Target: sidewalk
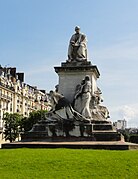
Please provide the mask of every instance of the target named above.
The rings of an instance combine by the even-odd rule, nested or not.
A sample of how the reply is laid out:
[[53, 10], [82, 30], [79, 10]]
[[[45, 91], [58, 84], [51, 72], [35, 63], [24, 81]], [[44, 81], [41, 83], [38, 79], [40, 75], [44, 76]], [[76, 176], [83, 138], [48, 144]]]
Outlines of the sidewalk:
[[9, 143], [9, 141], [1, 140], [0, 141], [0, 147], [1, 149], [1, 144], [8, 143]]

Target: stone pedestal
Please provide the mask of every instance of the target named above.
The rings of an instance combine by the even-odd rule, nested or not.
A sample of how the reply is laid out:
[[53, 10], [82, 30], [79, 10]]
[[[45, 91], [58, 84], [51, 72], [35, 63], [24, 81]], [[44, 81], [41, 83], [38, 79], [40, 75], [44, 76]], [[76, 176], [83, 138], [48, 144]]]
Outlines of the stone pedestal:
[[[69, 117], [69, 113], [67, 118], [61, 120], [61, 118], [55, 117], [56, 121], [51, 118], [51, 122], [46, 121], [48, 120], [41, 121], [33, 126], [32, 130], [25, 133], [21, 136], [22, 140], [33, 140], [58, 141], [122, 141], [122, 135], [115, 130], [114, 130], [111, 122], [107, 120], [106, 113], [108, 112], [106, 107], [98, 105], [100, 104], [95, 102], [94, 105], [90, 104], [92, 116], [90, 120], [84, 120], [80, 113], [78, 119], [76, 113], [73, 113], [73, 119]], [[62, 94], [72, 103], [74, 99], [75, 94], [77, 85], [82, 83], [82, 80], [89, 74], [91, 85], [91, 97], [95, 95], [95, 93], [98, 89], [97, 84], [97, 80], [100, 75], [98, 68], [94, 65], [92, 65], [90, 61], [85, 61], [79, 62], [75, 60], [74, 61], [62, 63], [60, 67], [55, 67], [55, 70], [59, 77], [59, 82], [58, 93]], [[67, 110], [64, 111], [67, 113]], [[79, 101], [82, 102], [84, 101]]]
[[[122, 135], [114, 130], [112, 124], [109, 122], [98, 122], [96, 121], [90, 124], [90, 123], [75, 124], [73, 128], [69, 132], [67, 137], [66, 134], [62, 127], [60, 128], [55, 124], [47, 124], [44, 122], [38, 123], [33, 126], [32, 130], [21, 134], [21, 137], [22, 141], [28, 141], [30, 140], [35, 141], [39, 141], [43, 140], [48, 141], [68, 141], [66, 140], [75, 141], [84, 141], [82, 140], [89, 141], [118, 141], [122, 140]], [[52, 129], [53, 127], [54, 131]]]
[[98, 77], [99, 79], [100, 74], [98, 69], [97, 66], [92, 65], [90, 61], [85, 61], [83, 62], [71, 62], [61, 63], [61, 67], [54, 67], [57, 74], [58, 74], [59, 78], [59, 93], [62, 94], [72, 103], [72, 102], [74, 98], [75, 89], [77, 85], [81, 83], [82, 79], [84, 79], [86, 75], [89, 75], [91, 80], [92, 86], [92, 93], [97, 90], [97, 86], [96, 82]]

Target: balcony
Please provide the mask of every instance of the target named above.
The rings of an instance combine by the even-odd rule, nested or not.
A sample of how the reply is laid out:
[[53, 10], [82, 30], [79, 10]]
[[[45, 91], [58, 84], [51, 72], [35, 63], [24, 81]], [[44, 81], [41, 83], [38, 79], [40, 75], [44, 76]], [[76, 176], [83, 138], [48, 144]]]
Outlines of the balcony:
[[4, 94], [0, 94], [0, 96], [1, 98], [6, 100], [10, 102], [12, 99], [12, 98]]
[[0, 81], [0, 86], [4, 87], [10, 90], [15, 91], [14, 87], [8, 85], [1, 82]]

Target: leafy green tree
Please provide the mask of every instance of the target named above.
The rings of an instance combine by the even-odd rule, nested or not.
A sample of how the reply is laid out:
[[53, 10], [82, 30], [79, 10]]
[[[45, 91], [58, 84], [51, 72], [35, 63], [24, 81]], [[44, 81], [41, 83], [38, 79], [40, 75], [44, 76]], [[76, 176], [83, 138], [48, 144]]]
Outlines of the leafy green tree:
[[29, 114], [29, 117], [26, 117], [22, 119], [21, 126], [22, 130], [27, 131], [31, 130], [34, 124], [35, 124], [39, 121], [41, 120], [45, 120], [45, 116], [47, 112], [46, 110], [37, 110], [39, 111], [34, 111]]
[[131, 134], [129, 140], [129, 142], [136, 143], [138, 144], [138, 134]]
[[127, 143], [129, 140], [130, 135], [128, 130], [126, 129], [119, 129], [118, 132], [120, 132], [124, 137], [124, 139]]
[[9, 140], [11, 142], [15, 141], [18, 136], [19, 138], [20, 126], [22, 118], [22, 115], [21, 115], [17, 113], [9, 114], [10, 113], [5, 113], [4, 116], [4, 120], [3, 118], [4, 122], [4, 136], [5, 140]]

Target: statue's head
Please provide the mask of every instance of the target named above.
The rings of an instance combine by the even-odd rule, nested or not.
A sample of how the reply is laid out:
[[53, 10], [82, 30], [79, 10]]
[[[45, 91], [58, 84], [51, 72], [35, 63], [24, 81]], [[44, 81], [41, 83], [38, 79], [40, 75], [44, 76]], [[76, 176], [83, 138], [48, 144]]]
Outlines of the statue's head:
[[49, 93], [51, 97], [54, 93], [54, 92], [52, 89]]
[[80, 33], [80, 27], [78, 26], [75, 27], [75, 32], [78, 33]]
[[86, 75], [85, 78], [86, 81], [90, 81], [90, 76], [88, 75]]
[[85, 80], [84, 78], [81, 82], [81, 85], [84, 85], [85, 84]]

